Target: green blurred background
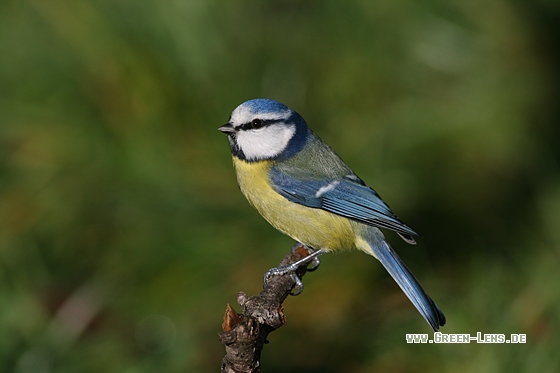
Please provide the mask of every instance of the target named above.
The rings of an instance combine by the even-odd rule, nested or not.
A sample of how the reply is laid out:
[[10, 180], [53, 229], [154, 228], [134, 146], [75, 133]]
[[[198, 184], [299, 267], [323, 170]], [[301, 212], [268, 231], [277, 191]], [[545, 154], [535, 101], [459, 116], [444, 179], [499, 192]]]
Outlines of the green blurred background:
[[262, 357], [263, 372], [560, 372], [560, 229], [560, 52], [560, 3], [554, 0], [428, 1], [277, 1], [4, 0], [0, 2], [0, 372], [217, 372], [224, 350], [217, 337], [227, 302], [236, 305], [236, 292], [259, 293], [263, 272], [279, 263], [294, 242], [271, 228], [248, 204], [237, 188], [226, 139], [217, 129], [240, 102], [257, 97], [275, 98], [294, 108], [399, 215], [423, 236], [416, 247], [408, 246], [390, 231], [386, 236], [448, 317], [445, 333], [526, 333], [527, 344], [405, 344], [405, 333], [430, 333], [429, 327], [375, 259], [358, 252], [325, 255], [320, 270], [305, 277], [306, 291], [285, 303], [287, 325], [271, 335]]

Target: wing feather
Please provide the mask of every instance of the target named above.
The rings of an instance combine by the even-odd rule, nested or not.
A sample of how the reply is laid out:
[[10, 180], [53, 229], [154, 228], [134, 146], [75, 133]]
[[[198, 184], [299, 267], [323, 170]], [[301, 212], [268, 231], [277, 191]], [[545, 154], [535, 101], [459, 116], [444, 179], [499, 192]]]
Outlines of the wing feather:
[[354, 174], [345, 175], [336, 179], [329, 178], [304, 180], [298, 177], [289, 175], [276, 167], [271, 167], [270, 178], [275, 190], [290, 201], [312, 208], [318, 208], [370, 225], [395, 231], [409, 243], [415, 243], [411, 236], [418, 236], [416, 232], [399, 220], [389, 207], [374, 190], [370, 188]]

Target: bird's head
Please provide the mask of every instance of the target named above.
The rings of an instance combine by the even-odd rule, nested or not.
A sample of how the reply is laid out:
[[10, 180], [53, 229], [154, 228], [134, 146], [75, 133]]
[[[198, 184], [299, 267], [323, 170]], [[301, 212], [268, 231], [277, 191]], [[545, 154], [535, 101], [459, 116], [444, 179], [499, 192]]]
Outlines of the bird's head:
[[255, 99], [244, 102], [234, 109], [227, 124], [222, 126], [218, 129], [228, 135], [232, 153], [236, 156], [249, 162], [265, 160], [287, 158], [298, 152], [305, 144], [309, 131], [304, 119], [296, 112], [279, 102], [269, 99]]

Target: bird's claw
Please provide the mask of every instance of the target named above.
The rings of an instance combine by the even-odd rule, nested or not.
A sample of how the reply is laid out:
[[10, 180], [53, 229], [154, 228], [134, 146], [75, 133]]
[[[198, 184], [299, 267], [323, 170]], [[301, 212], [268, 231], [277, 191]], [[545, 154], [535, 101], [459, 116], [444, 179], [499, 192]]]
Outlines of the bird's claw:
[[295, 263], [287, 266], [282, 266], [274, 268], [269, 269], [265, 274], [263, 279], [264, 285], [267, 285], [271, 277], [285, 275], [289, 273], [293, 273], [297, 270], [298, 266], [294, 266]]
[[294, 288], [294, 292], [290, 292], [290, 295], [295, 296], [301, 294], [304, 288], [304, 285], [300, 277], [294, 272], [292, 272], [291, 275], [292, 280], [295, 282]]
[[307, 267], [307, 271], [310, 272], [317, 270], [321, 262], [319, 256], [315, 256], [309, 263], [309, 266]]
[[319, 256], [327, 251], [322, 249], [315, 251], [311, 248], [298, 243], [291, 248], [293, 253], [297, 248], [302, 247], [308, 251], [309, 255], [289, 265], [273, 268], [267, 271], [264, 276], [264, 285], [268, 284], [270, 277], [290, 274], [292, 279], [295, 283], [294, 287], [295, 291], [289, 294], [296, 296], [300, 294], [303, 291], [304, 285], [300, 277], [296, 274], [296, 270], [303, 265], [310, 264], [311, 266], [307, 268], [307, 271], [314, 271], [319, 267], [320, 261]]

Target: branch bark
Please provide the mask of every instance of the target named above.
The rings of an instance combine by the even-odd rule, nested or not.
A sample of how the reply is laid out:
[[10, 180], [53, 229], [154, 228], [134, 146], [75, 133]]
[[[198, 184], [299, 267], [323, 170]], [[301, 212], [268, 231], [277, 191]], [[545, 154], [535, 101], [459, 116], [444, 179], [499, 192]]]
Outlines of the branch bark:
[[[238, 293], [237, 302], [242, 307], [239, 315], [228, 303], [222, 324], [223, 332], [219, 333], [219, 340], [225, 345], [226, 353], [222, 361], [221, 372], [226, 373], [260, 373], [260, 359], [262, 350], [267, 341], [268, 334], [285, 324], [282, 304], [294, 287], [295, 283], [289, 274], [280, 276], [275, 276], [270, 279], [259, 295], [249, 297], [242, 291]], [[279, 266], [286, 266], [309, 255], [308, 251], [299, 243], [296, 243], [289, 254], [282, 261]], [[296, 272], [300, 279], [307, 271], [307, 265], [301, 265]]]

